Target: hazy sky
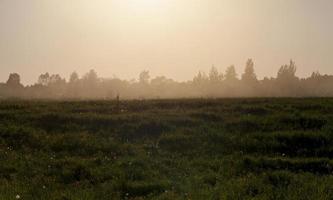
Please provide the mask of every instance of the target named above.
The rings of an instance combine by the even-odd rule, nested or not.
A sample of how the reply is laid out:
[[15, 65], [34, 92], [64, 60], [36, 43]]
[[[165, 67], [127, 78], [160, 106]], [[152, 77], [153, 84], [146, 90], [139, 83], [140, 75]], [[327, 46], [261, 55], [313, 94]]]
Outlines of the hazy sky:
[[73, 70], [82, 75], [93, 67], [101, 77], [118, 77], [126, 79], [136, 78], [140, 71], [145, 69], [150, 70], [152, 76], [165, 75], [176, 80], [189, 80], [200, 70], [208, 71], [213, 64], [223, 72], [228, 65], [234, 64], [241, 75], [247, 58], [254, 58], [256, 70], [260, 78], [264, 76], [275, 76], [280, 65], [287, 63], [292, 58], [296, 61], [299, 76], [307, 76], [313, 71], [318, 70], [322, 73], [333, 73], [333, 0], [327, 0], [139, 0], [0, 0], [0, 81], [6, 81], [9, 73], [16, 72], [21, 75], [23, 83], [28, 84], [36, 82], [38, 75], [45, 72], [58, 73], [67, 78]]

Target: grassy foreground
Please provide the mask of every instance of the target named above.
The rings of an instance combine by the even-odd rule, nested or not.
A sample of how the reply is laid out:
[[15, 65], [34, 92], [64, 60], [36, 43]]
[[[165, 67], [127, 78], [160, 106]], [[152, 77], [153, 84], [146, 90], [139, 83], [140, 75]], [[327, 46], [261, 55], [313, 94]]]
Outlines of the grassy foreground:
[[120, 103], [105, 101], [79, 102], [15, 101], [0, 101], [0, 199], [57, 199], [61, 200], [78, 199], [171, 199], [333, 199], [333, 99], [322, 99], [244, 99], [125, 101]]

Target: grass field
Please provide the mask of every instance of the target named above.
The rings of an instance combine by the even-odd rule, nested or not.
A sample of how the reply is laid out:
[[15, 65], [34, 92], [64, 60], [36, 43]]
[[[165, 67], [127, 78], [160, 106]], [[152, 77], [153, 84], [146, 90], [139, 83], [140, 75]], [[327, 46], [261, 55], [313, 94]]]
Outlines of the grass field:
[[333, 99], [271, 99], [169, 100], [123, 101], [119, 104], [109, 101], [65, 102], [29, 101], [1, 101], [0, 106], [0, 199], [81, 199], [204, 199], [333, 199]]

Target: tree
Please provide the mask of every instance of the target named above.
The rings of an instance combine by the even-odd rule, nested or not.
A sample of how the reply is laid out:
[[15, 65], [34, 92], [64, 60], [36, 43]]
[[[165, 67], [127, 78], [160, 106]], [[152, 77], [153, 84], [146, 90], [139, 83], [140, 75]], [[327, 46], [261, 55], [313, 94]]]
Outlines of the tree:
[[160, 76], [156, 77], [150, 81], [150, 85], [152, 88], [154, 96], [166, 95], [172, 88], [174, 81], [171, 79], [169, 79], [164, 76]]
[[75, 83], [79, 80], [79, 76], [77, 72], [73, 72], [70, 76], [69, 83]]
[[54, 74], [50, 76], [49, 81], [49, 85], [56, 85], [64, 83], [66, 83], [66, 80], [62, 78], [61, 77], [59, 74]]
[[242, 76], [242, 81], [247, 84], [253, 84], [253, 83], [257, 82], [257, 77], [254, 71], [254, 64], [252, 60], [253, 59], [248, 59], [244, 72]]
[[97, 83], [98, 81], [98, 76], [95, 70], [91, 69], [83, 78], [85, 81], [91, 84]]
[[297, 68], [294, 61], [291, 60], [289, 65], [285, 65], [281, 66], [278, 72], [277, 76], [277, 80], [285, 81], [289, 81], [292, 80], [297, 79], [296, 74], [295, 76]]
[[207, 82], [209, 78], [207, 76], [204, 72], [199, 71], [197, 75], [193, 78], [193, 83], [196, 85], [201, 85]]
[[70, 75], [69, 82], [69, 83], [67, 87], [67, 92], [66, 92], [68, 97], [74, 98], [78, 98], [80, 93], [79, 75], [75, 72], [74, 72]]
[[226, 81], [229, 82], [237, 81], [238, 80], [237, 78], [237, 74], [234, 66], [232, 65], [230, 66], [226, 69], [225, 76], [224, 76]]
[[102, 80], [100, 79], [99, 78], [95, 70], [91, 69], [88, 73], [86, 73], [80, 81], [80, 93], [80, 97], [83, 98], [102, 98], [102, 96], [104, 96], [102, 88]]
[[317, 72], [313, 72], [311, 75], [310, 79], [312, 79], [316, 80], [320, 79], [322, 75], [321, 75], [319, 71], [315, 71]]
[[285, 65], [281, 66], [277, 74], [277, 76], [276, 81], [277, 81], [276, 85], [277, 89], [276, 91], [278, 92], [277, 95], [282, 96], [298, 96], [300, 92], [299, 83], [298, 85], [299, 80], [296, 76], [296, 70], [297, 68], [294, 62], [291, 60], [289, 65]]
[[11, 87], [20, 87], [24, 86], [19, 82], [21, 81], [20, 76], [20, 75], [16, 73], [11, 73], [9, 76], [8, 80], [7, 80], [6, 84]]
[[216, 67], [213, 65], [210, 71], [209, 75], [209, 79], [212, 83], [216, 83], [220, 81], [221, 80], [221, 76], [220, 76], [218, 71]]
[[149, 73], [150, 72], [145, 70], [143, 71], [139, 74], [139, 82], [142, 84], [148, 84], [149, 82], [150, 77]]
[[158, 76], [151, 80], [151, 85], [157, 87], [162, 87], [166, 85], [168, 83], [172, 82], [172, 80], [170, 79], [168, 79], [164, 76]]
[[46, 74], [41, 74], [38, 79], [38, 84], [45, 86], [47, 86], [49, 83], [50, 76], [49, 73], [44, 73]]

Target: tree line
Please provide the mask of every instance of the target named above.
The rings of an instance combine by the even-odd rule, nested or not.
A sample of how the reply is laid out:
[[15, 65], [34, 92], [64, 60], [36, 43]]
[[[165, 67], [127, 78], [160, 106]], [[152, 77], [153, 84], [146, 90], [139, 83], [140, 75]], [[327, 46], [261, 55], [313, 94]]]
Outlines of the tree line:
[[280, 67], [275, 78], [268, 78], [266, 77], [261, 80], [257, 78], [254, 67], [254, 63], [252, 59], [248, 59], [243, 73], [238, 75], [233, 65], [228, 67], [224, 73], [219, 71], [215, 66], [212, 66], [208, 74], [200, 71], [191, 81], [178, 82], [164, 76], [150, 77], [149, 71], [142, 71], [139, 75], [138, 79], [129, 81], [116, 78], [110, 78], [110, 79], [98, 77], [97, 73], [93, 70], [80, 77], [78, 73], [73, 72], [67, 80], [59, 75], [46, 73], [39, 76], [35, 84], [26, 86], [22, 85], [20, 75], [16, 73], [10, 74], [6, 83], [0, 83], [0, 98], [52, 99], [112, 99], [120, 96], [125, 99], [167, 98], [208, 98], [231, 97], [324, 97], [333, 96], [333, 75], [323, 75], [318, 72], [313, 72], [310, 77], [304, 78], [300, 78], [296, 76], [297, 67], [293, 61]]

